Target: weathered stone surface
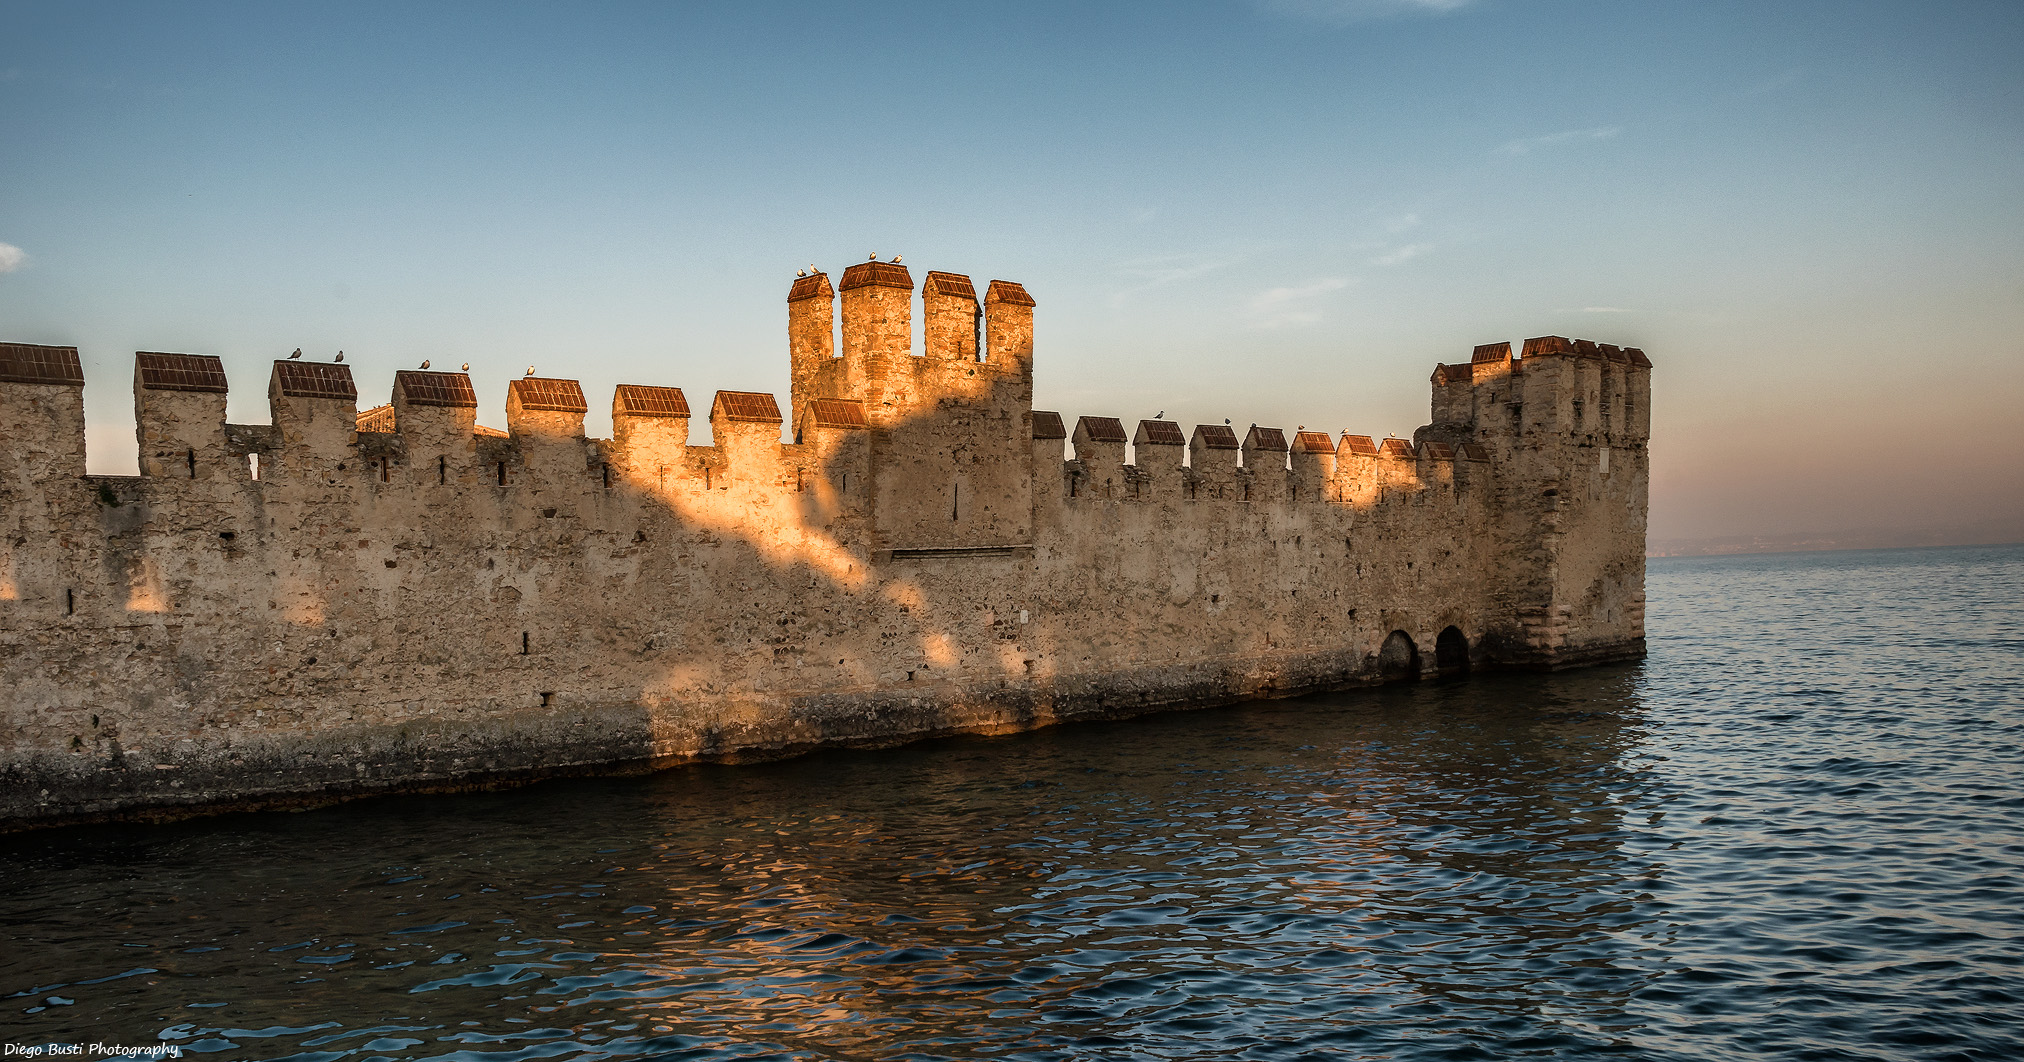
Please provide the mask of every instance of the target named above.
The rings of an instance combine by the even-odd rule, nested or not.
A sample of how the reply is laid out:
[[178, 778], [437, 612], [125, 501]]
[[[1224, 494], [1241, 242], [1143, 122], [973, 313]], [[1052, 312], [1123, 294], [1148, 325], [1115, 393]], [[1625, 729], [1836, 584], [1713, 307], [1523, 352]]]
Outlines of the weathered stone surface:
[[[208, 387], [209, 368], [168, 354], [135, 383], [142, 477], [84, 476], [81, 384], [59, 371], [0, 375], [0, 828], [502, 784], [542, 777], [783, 756], [828, 744], [870, 745], [1330, 689], [1474, 666], [1560, 667], [1641, 656], [1649, 364], [1642, 353], [1546, 337], [1515, 359], [1494, 343], [1435, 373], [1434, 419], [1413, 441], [1284, 434], [1198, 426], [1184, 466], [1178, 426], [1141, 433], [1131, 466], [1113, 421], [1077, 421], [1077, 460], [1066, 460], [1061, 418], [1031, 410], [1034, 300], [1020, 286], [994, 280], [979, 309], [969, 277], [935, 272], [923, 286], [929, 350], [911, 351], [912, 278], [884, 264], [832, 287], [821, 273], [797, 283], [789, 301], [792, 443], [728, 391], [711, 407], [712, 446], [689, 445], [688, 403], [677, 391], [628, 386], [614, 400], [614, 440], [583, 438], [583, 395], [571, 380], [525, 380], [511, 391], [507, 434], [478, 427], [460, 374], [401, 373], [390, 403], [395, 431], [363, 431], [341, 367], [279, 369], [269, 386], [273, 426], [224, 424], [224, 395]], [[7, 345], [22, 365], [75, 364], [74, 351]]]

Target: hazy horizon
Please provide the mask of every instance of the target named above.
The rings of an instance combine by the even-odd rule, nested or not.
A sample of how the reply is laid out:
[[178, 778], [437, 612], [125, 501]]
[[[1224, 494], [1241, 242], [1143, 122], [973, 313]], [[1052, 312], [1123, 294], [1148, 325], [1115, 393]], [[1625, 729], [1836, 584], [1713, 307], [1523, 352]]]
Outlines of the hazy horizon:
[[597, 412], [616, 382], [787, 392], [784, 295], [796, 269], [904, 254], [908, 266], [1022, 281], [1038, 300], [1035, 404], [1060, 412], [1407, 434], [1428, 417], [1428, 373], [1479, 343], [1557, 334], [1643, 347], [1654, 360], [1653, 541], [1983, 529], [2024, 539], [2024, 481], [2015, 424], [2024, 394], [2024, 9], [2005, 3], [1715, 3], [1673, 6], [1467, 0], [1273, 0], [1131, 8], [1041, 4], [976, 10], [473, 6], [313, 8], [0, 4], [0, 340], [77, 345], [85, 361], [92, 471], [132, 472], [131, 353], [144, 349], [220, 354], [233, 380], [232, 420], [265, 422], [266, 362], [299, 346], [313, 358], [346, 350], [366, 406], [384, 401], [396, 368], [471, 363], [484, 423], [502, 424], [505, 384], [528, 366], [582, 380]]

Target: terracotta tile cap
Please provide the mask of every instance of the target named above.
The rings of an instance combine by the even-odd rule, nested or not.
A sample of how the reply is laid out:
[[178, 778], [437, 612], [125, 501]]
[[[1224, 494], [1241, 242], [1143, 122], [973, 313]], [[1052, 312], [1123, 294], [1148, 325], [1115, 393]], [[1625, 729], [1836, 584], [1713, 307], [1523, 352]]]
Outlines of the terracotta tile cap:
[[1178, 424], [1174, 422], [1159, 420], [1141, 420], [1133, 441], [1135, 445], [1185, 446], [1187, 441]]
[[1032, 307], [1037, 305], [1035, 301], [1019, 283], [1000, 280], [992, 280], [987, 290], [986, 303], [995, 302]]
[[1128, 440], [1120, 420], [1116, 418], [1084, 416], [1079, 418], [1076, 435], [1091, 442], [1124, 444]]
[[839, 287], [843, 291], [872, 286], [887, 287], [912, 291], [914, 286], [910, 273], [905, 266], [890, 262], [868, 261], [851, 265], [844, 271]]
[[826, 273], [817, 272], [807, 276], [797, 278], [791, 286], [787, 301], [791, 303], [811, 298], [832, 296], [833, 292]]
[[1247, 435], [1246, 442], [1254, 451], [1275, 452], [1286, 452], [1289, 448], [1282, 429], [1270, 427], [1252, 426]]
[[930, 271], [925, 276], [923, 286], [923, 295], [942, 295], [960, 297], [975, 301], [976, 294], [970, 277], [964, 275], [938, 271]]
[[565, 379], [525, 377], [511, 381], [510, 391], [518, 400], [522, 409], [576, 413], [587, 413], [588, 405], [578, 381]]
[[84, 384], [79, 356], [76, 347], [50, 346], [14, 343], [0, 343], [0, 382], [78, 386]]
[[1404, 439], [1396, 438], [1387, 438], [1381, 443], [1379, 451], [1382, 456], [1399, 457], [1410, 459], [1415, 456], [1410, 442]]
[[1328, 433], [1309, 431], [1297, 431], [1292, 445], [1296, 453], [1335, 453], [1336, 447]]
[[1032, 416], [1033, 420], [1032, 435], [1034, 439], [1058, 440], [1067, 438], [1067, 432], [1060, 414], [1052, 411], [1033, 411]]
[[1505, 361], [1510, 359], [1512, 355], [1510, 342], [1505, 342], [1478, 345], [1474, 349], [1471, 363], [1492, 363]]
[[621, 384], [615, 390], [615, 410], [620, 416], [688, 418], [692, 413], [681, 388], [647, 385]]
[[862, 402], [857, 400], [831, 399], [812, 399], [808, 404], [809, 422], [816, 426], [825, 428], [863, 430], [869, 427]]
[[720, 413], [726, 421], [780, 424], [783, 420], [773, 395], [768, 393], [740, 392], [719, 390], [716, 395], [711, 418], [716, 419]]
[[356, 402], [357, 391], [349, 366], [336, 363], [307, 362], [283, 359], [273, 362], [274, 381], [283, 396]]
[[1430, 441], [1422, 444], [1420, 449], [1421, 455], [1431, 460], [1446, 461], [1452, 461], [1455, 455], [1452, 447], [1446, 443]]
[[1545, 336], [1528, 339], [1523, 344], [1523, 357], [1528, 358], [1539, 356], [1559, 354], [1571, 354], [1573, 350], [1573, 342], [1565, 337], [1555, 336]]
[[1341, 448], [1352, 454], [1366, 456], [1376, 456], [1380, 451], [1372, 438], [1368, 436], [1344, 434], [1341, 441]]
[[452, 408], [476, 408], [478, 402], [467, 374], [416, 370], [401, 370], [396, 372], [395, 387], [397, 392], [402, 393], [408, 404]]
[[1203, 424], [1196, 426], [1194, 435], [1204, 449], [1219, 450], [1239, 450], [1241, 447], [1232, 427], [1225, 425]]
[[216, 356], [150, 352], [136, 352], [136, 361], [140, 385], [145, 389], [183, 392], [226, 393], [229, 389], [220, 358]]

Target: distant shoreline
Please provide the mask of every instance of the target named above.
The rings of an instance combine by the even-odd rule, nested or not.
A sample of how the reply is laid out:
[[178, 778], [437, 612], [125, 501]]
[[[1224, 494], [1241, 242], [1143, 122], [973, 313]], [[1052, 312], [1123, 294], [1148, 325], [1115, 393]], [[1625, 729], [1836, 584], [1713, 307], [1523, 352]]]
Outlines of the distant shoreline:
[[1758, 554], [1831, 552], [1989, 546], [2024, 545], [2024, 536], [1941, 536], [1936, 534], [1927, 539], [1924, 533], [1913, 532], [1896, 535], [1860, 536], [1801, 535], [1665, 541], [1652, 544], [1645, 554], [1647, 558], [1724, 556]]

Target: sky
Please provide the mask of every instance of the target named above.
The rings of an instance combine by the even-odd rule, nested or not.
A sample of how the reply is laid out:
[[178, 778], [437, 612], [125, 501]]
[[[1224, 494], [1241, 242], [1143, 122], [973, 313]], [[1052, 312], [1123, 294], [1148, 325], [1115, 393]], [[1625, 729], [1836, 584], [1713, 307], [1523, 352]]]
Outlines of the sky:
[[784, 297], [797, 269], [902, 254], [908, 266], [1020, 281], [1037, 298], [1036, 407], [1064, 412], [1408, 435], [1429, 416], [1428, 374], [1482, 343], [1554, 334], [1642, 347], [1654, 361], [1651, 535], [1656, 541], [1884, 528], [2024, 538], [2024, 9], [2013, 1], [1243, 0], [1133, 4], [35, 4], [0, 1], [0, 340], [78, 346], [86, 368], [91, 470], [132, 472], [131, 353], [159, 349], [221, 355], [233, 384], [231, 420], [265, 423], [267, 362], [298, 347], [317, 359], [345, 350], [366, 404], [385, 402], [395, 369], [471, 363], [483, 423], [502, 425], [506, 383], [527, 369], [582, 379], [601, 435], [615, 383], [787, 392]]

